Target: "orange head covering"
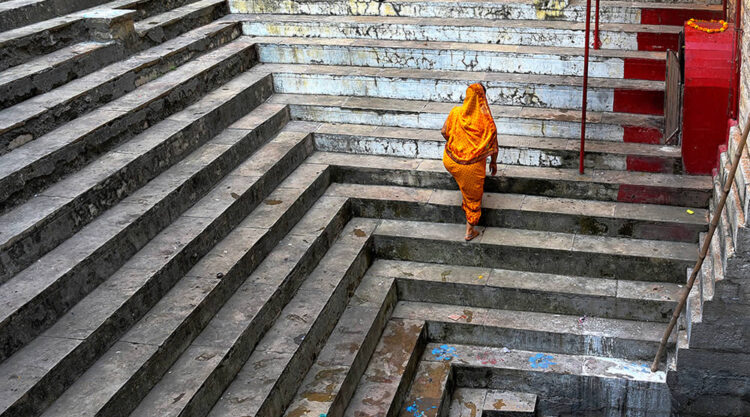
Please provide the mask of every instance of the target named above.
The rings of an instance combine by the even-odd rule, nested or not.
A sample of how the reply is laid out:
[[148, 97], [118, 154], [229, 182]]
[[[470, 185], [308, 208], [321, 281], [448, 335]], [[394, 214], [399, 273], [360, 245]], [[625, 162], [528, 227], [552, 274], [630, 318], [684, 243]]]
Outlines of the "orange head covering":
[[497, 129], [490, 111], [489, 106], [484, 89], [481, 84], [476, 83], [469, 86], [462, 106], [453, 108], [449, 115], [445, 125], [448, 141], [446, 145], [446, 153], [456, 162], [462, 164], [472, 164], [498, 152], [497, 135]]

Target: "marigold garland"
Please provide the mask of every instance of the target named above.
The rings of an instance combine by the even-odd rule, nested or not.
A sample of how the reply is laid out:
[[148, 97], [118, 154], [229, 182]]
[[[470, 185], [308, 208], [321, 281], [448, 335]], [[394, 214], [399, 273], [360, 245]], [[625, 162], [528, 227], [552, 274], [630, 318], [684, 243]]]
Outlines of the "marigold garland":
[[711, 20], [707, 21], [702, 19], [701, 22], [718, 23], [722, 24], [720, 28], [709, 28], [700, 26], [694, 18], [692, 18], [687, 21], [687, 25], [695, 29], [708, 33], [713, 33], [724, 32], [728, 27], [728, 23], [723, 20]]

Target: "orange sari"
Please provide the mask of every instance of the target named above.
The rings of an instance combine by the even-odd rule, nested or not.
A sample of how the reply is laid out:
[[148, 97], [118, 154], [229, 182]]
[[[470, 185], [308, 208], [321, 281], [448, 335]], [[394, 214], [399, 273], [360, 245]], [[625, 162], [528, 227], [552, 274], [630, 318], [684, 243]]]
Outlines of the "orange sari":
[[445, 123], [443, 130], [448, 137], [443, 157], [444, 165], [457, 182], [462, 194], [463, 200], [462, 206], [469, 224], [477, 225], [481, 216], [481, 204], [486, 174], [486, 157], [498, 154], [497, 131], [496, 126], [492, 117], [483, 87], [479, 84], [472, 84], [467, 90], [463, 105], [452, 109]]

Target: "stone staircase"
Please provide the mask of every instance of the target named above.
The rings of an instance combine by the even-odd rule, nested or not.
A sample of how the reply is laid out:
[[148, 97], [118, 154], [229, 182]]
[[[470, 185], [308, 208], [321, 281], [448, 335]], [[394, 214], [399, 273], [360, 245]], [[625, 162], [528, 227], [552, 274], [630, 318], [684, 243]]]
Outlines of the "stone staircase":
[[[559, 9], [513, 0], [277, 1], [257, 0], [125, 0], [111, 1], [7, 0], [0, 3], [0, 376], [0, 416], [477, 416], [540, 415], [670, 416], [674, 408], [668, 379], [693, 347], [695, 308], [691, 309], [658, 372], [647, 370], [689, 268], [694, 264], [715, 188], [711, 178], [682, 175], [679, 149], [662, 144], [665, 48], [674, 48], [682, 17], [711, 17], [722, 11], [719, 4], [602, 1], [602, 49], [592, 51], [586, 174], [577, 174], [583, 29], [581, 0]], [[438, 130], [469, 84], [484, 82], [500, 134], [499, 176], [487, 178], [481, 239], [465, 244], [459, 191], [440, 161], [444, 142]]]

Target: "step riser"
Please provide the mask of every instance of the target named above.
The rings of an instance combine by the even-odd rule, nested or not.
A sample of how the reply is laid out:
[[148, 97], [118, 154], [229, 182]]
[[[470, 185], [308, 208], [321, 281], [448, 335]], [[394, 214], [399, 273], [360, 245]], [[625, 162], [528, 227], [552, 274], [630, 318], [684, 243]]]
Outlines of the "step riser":
[[[330, 65], [407, 68], [430, 70], [481, 71], [551, 75], [567, 75], [580, 76], [583, 72], [583, 56], [512, 53], [424, 49], [404, 49], [360, 47], [299, 45], [264, 44], [259, 47], [259, 60], [264, 63], [316, 64]], [[624, 78], [624, 60], [617, 58], [594, 58], [589, 61], [589, 75], [593, 77]]]
[[[267, 0], [229, 0], [231, 13], [267, 13], [313, 15], [364, 16], [434, 17], [504, 20], [545, 20], [545, 12], [536, 8], [532, 3], [446, 2], [385, 1], [381, 2], [321, 1], [297, 1], [275, 2]], [[604, 2], [600, 10], [600, 22], [631, 23], [641, 23], [641, 9], [627, 6], [612, 6]], [[546, 20], [585, 21], [586, 12], [585, 3], [572, 6], [568, 6], [559, 12], [552, 11], [547, 13]]]
[[516, 370], [493, 368], [477, 368], [456, 366], [454, 376], [457, 386], [483, 387], [501, 390], [512, 390], [541, 393], [537, 407], [538, 415], [624, 415], [636, 417], [667, 417], [671, 415], [671, 397], [667, 384], [625, 382], [621, 379], [574, 375], [566, 375], [550, 372], [528, 372], [524, 370]]
[[123, 3], [116, 8], [123, 9], [134, 10], [136, 13], [135, 20], [141, 20], [156, 15], [167, 12], [185, 5], [194, 1], [195, 0], [131, 0], [122, 2]]
[[[390, 112], [359, 108], [355, 106], [339, 107], [334, 106], [294, 104], [290, 104], [293, 119], [298, 120], [315, 122], [357, 124], [440, 130], [448, 114], [425, 111], [416, 112], [396, 109]], [[526, 118], [496, 117], [495, 121], [498, 131], [508, 135], [529, 136], [569, 139], [580, 139], [580, 121], [569, 121], [545, 120]], [[587, 139], [620, 142], [624, 141], [626, 126], [603, 123], [594, 123], [588, 122], [586, 134]]]
[[425, 302], [456, 305], [464, 308], [468, 306], [478, 307], [582, 316], [586, 315], [605, 318], [665, 322], [671, 317], [675, 302], [639, 300], [581, 294], [475, 285], [455, 284], [409, 279], [397, 279], [399, 299], [404, 301]]
[[[125, 386], [98, 411], [98, 415], [115, 416], [126, 416], [135, 409], [149, 391], [169, 369], [218, 311], [237, 290], [248, 276], [248, 271], [253, 271], [284, 237], [324, 192], [328, 182], [328, 176], [324, 172], [298, 199], [260, 241], [223, 276], [220, 284], [212, 289], [210, 294], [206, 296], [181, 325], [160, 348], [159, 352], [134, 374]], [[249, 352], [272, 324], [274, 319], [292, 297], [306, 275], [304, 271], [310, 271], [323, 255], [339, 230], [329, 230], [323, 237], [317, 241], [315, 246], [301, 262], [296, 274], [290, 277], [279, 290], [279, 296], [266, 303], [256, 317], [257, 323], [249, 328], [253, 329], [243, 341], [248, 343], [239, 344], [230, 355], [234, 360], [238, 350], [243, 349], [249, 357]], [[212, 381], [205, 385], [200, 393], [191, 401], [198, 409], [214, 402], [204, 402], [205, 395], [214, 400], [222, 393]], [[222, 367], [213, 375], [228, 385], [234, 375], [226, 376], [227, 369]], [[151, 305], [140, 304], [138, 312], [129, 312], [128, 317], [139, 317], [148, 312]], [[159, 300], [167, 293], [165, 291], [147, 298], [151, 300]], [[328, 228], [341, 227], [342, 221], [333, 221]], [[221, 374], [223, 378], [215, 374]]]
[[[710, 192], [678, 188], [642, 187], [634, 187], [641, 197], [629, 197], [630, 186], [621, 186], [617, 184], [609, 184], [537, 178], [489, 177], [485, 181], [485, 192], [523, 194], [553, 197], [610, 201], [633, 202], [692, 207], [706, 207], [710, 198]], [[442, 189], [456, 189], [455, 181], [447, 172], [443, 173], [420, 171], [412, 171], [394, 172], [388, 169], [360, 168], [348, 166], [337, 166], [333, 173], [334, 182], [377, 185], [409, 186]]]
[[[304, 74], [285, 73], [274, 73], [274, 84], [276, 93], [346, 95], [408, 100], [450, 102], [461, 103], [467, 86], [472, 80], [431, 79], [376, 77], [360, 75]], [[534, 84], [527, 82], [506, 82], [484, 81], [488, 99], [491, 104], [577, 110], [581, 108], [582, 90], [580, 86]], [[588, 98], [588, 110], [610, 112], [615, 110], [616, 88], [589, 87]], [[655, 92], [636, 90], [628, 90], [633, 92], [628, 98], [629, 106], [636, 107], [655, 108], [657, 104], [662, 107], [663, 91]]]
[[[310, 142], [308, 138], [293, 149], [218, 217], [195, 238], [170, 259], [161, 269], [152, 275], [151, 281], [140, 289], [118, 313], [116, 317], [97, 329], [80, 347], [80, 351], [68, 356], [31, 389], [27, 394], [7, 411], [11, 416], [18, 412], [38, 411], [42, 409], [63, 392], [65, 388], [86, 370], [87, 366], [81, 366], [82, 358], [88, 359], [90, 364], [110, 346], [102, 341], [113, 342], [133, 324], [138, 317], [138, 313], [143, 314], [164, 294], [203, 256], [210, 251], [213, 246], [224, 237], [268, 195], [275, 189], [288, 172], [299, 164], [310, 150]], [[68, 294], [71, 299], [62, 300], [49, 298], [37, 306], [37, 318], [47, 313], [49, 325], [55, 320], [53, 309], [61, 310], [60, 304], [64, 302], [70, 307], [115, 270], [98, 275], [98, 281], [92, 284], [67, 282], [63, 285], [73, 285]], [[25, 332], [30, 335], [41, 327], [37, 322], [26, 326]], [[176, 217], [163, 214], [159, 219], [170, 225]], [[187, 197], [177, 201], [186, 203], [184, 209], [188, 208], [191, 202]], [[210, 178], [221, 178], [222, 174], [213, 172]], [[125, 253], [123, 257], [128, 258], [134, 253]]]
[[47, 54], [87, 39], [87, 35], [88, 29], [83, 20], [77, 19], [70, 19], [67, 23], [58, 26], [51, 30], [38, 31], [19, 38], [16, 38], [5, 41], [0, 41], [0, 71], [26, 62], [41, 55]]
[[[291, 22], [243, 22], [243, 31], [244, 35], [266, 37], [273, 36], [296, 37], [395, 40], [453, 42], [492, 44], [583, 48], [585, 41], [585, 31], [581, 30], [487, 27], [466, 26], [467, 27], [402, 24], [376, 24], [351, 22], [335, 24]], [[600, 31], [602, 49], [639, 50], [639, 35], [635, 33]]]
[[53, 152], [0, 180], [0, 188], [4, 191], [1, 196], [0, 213], [15, 203], [37, 193], [49, 184], [69, 172], [76, 170], [105, 151], [144, 131], [148, 127], [185, 108], [196, 101], [202, 95], [223, 84], [252, 66], [254, 54], [250, 48], [219, 63], [193, 77], [187, 82], [177, 85], [168, 93], [132, 111], [127, 112], [79, 137], [77, 141]]
[[[176, 219], [212, 187], [216, 181], [228, 173], [238, 163], [278, 129], [280, 120], [275, 119], [253, 131], [242, 145], [245, 149], [235, 154], [228, 152], [194, 176], [159, 204], [144, 214], [139, 221], [129, 223], [127, 227], [112, 240], [92, 253], [87, 260], [72, 268], [58, 280], [53, 289], [44, 293], [9, 317], [0, 330], [6, 341], [0, 359], [6, 358], [41, 332], [122, 265], [151, 239]], [[310, 150], [298, 149], [291, 156], [291, 161], [303, 159]], [[65, 298], [53, 293], [57, 289], [65, 292]], [[258, 187], [270, 187], [274, 184], [260, 183]], [[31, 317], [35, 318], [33, 323], [29, 322]]]
[[[64, 209], [56, 212], [14, 239], [12, 243], [2, 246], [0, 257], [3, 261], [0, 271], [0, 283], [5, 282], [18, 272], [71, 236], [103, 212], [123, 199], [210, 139], [246, 113], [248, 108], [255, 108], [273, 94], [270, 76], [265, 78], [199, 119], [187, 125], [177, 133], [165, 138], [162, 144], [111, 175], [102, 180], [99, 184], [66, 205]], [[287, 111], [278, 114], [273, 122], [273, 126], [282, 126], [290, 119]]]
[[6, 10], [0, 10], [0, 32], [24, 26], [63, 15], [103, 4], [107, 0], [78, 0], [74, 1], [66, 0], [47, 0], [39, 2], [30, 3], [22, 7]]
[[[352, 136], [316, 133], [315, 138], [316, 149], [321, 151], [414, 158], [431, 159], [443, 159], [444, 141], [415, 140], [396, 138], [391, 138], [360, 136]], [[579, 151], [574, 149], [560, 150], [525, 148], [503, 146], [502, 136], [497, 160], [499, 164], [514, 165], [565, 168], [579, 168]], [[589, 151], [585, 153], [585, 168], [628, 171], [628, 159], [632, 156]], [[671, 173], [679, 172], [680, 164], [680, 158], [653, 158], [666, 168], [663, 172]]]
[[[225, 29], [217, 32], [212, 36], [181, 49], [160, 60], [152, 60], [131, 71], [127, 72], [89, 90], [84, 94], [50, 108], [37, 116], [27, 120], [22, 124], [0, 133], [0, 155], [6, 153], [19, 145], [19, 137], [30, 137], [21, 141], [24, 143], [40, 136], [83, 114], [104, 104], [119, 98], [133, 91], [140, 86], [170, 72], [193, 58], [197, 55], [222, 46], [235, 39], [239, 36], [239, 32], [235, 26], [229, 26]], [[255, 53], [251, 52], [246, 52], [237, 56], [241, 64], [240, 71], [244, 71], [256, 61]], [[232, 65], [227, 64], [228, 73], [232, 71]], [[222, 84], [216, 82], [215, 87]]]
[[553, 249], [516, 247], [511, 241], [503, 245], [495, 244], [468, 245], [457, 241], [439, 241], [428, 239], [403, 238], [385, 235], [375, 235], [375, 250], [378, 257], [385, 259], [449, 264], [458, 262], [467, 266], [486, 267], [555, 274], [563, 272], [569, 275], [599, 278], [621, 279], [635, 281], [669, 282], [678, 283], [684, 281], [684, 272], [691, 262], [666, 259], [657, 257], [639, 257], [622, 255], [611, 253], [598, 253]]
[[225, 3], [221, 3], [195, 12], [176, 20], [160, 26], [156, 28], [145, 28], [144, 32], [140, 33], [141, 37], [141, 47], [149, 47], [157, 45], [200, 26], [206, 25], [226, 15], [228, 11]]
[[37, 72], [11, 82], [0, 85], [0, 109], [8, 107], [37, 95], [45, 93], [70, 81], [84, 76], [102, 67], [125, 58], [124, 50], [118, 44], [112, 44], [97, 49], [81, 56], [77, 56], [45, 72]]

